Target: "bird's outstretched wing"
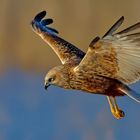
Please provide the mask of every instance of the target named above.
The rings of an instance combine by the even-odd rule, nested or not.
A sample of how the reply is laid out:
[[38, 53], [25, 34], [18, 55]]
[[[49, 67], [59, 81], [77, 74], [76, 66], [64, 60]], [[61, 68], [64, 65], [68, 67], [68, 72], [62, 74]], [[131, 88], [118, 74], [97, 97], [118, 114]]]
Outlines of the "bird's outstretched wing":
[[79, 63], [83, 57], [84, 57], [85, 53], [70, 43], [61, 38], [57, 36], [58, 32], [58, 31], [50, 27], [47, 26], [53, 22], [53, 20], [51, 19], [43, 19], [45, 16], [46, 15], [46, 11], [43, 11], [41, 12], [35, 16], [36, 17], [32, 20], [31, 24], [34, 31], [36, 33], [47, 43], [51, 46], [60, 59], [62, 63], [62, 64], [69, 63]]
[[136, 25], [131, 26], [124, 30], [115, 34], [113, 34], [113, 33], [123, 21], [123, 17], [121, 21], [120, 19], [107, 33], [103, 38], [96, 37], [91, 43], [85, 56], [77, 67], [74, 68], [75, 72], [78, 71], [84, 71], [90, 73], [88, 74], [93, 74], [102, 76], [116, 79], [126, 84], [127, 84], [133, 83], [140, 79], [140, 32], [138, 32], [138, 29], [140, 29], [140, 23], [134, 24]]

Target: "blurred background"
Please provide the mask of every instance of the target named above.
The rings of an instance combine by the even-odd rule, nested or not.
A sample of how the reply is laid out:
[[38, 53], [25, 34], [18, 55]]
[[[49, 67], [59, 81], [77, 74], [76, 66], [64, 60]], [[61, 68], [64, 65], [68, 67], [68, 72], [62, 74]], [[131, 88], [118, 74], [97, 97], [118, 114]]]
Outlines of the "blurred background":
[[[91, 40], [97, 35], [102, 36], [111, 26], [115, 22], [123, 15], [125, 17], [125, 21], [121, 29], [140, 21], [140, 0], [108, 0], [104, 1], [100, 0], [36, 0], [0, 0], [0, 16], [1, 20], [0, 25], [0, 101], [0, 140], [41, 140], [45, 139], [50, 140], [125, 140], [138, 140], [140, 136], [139, 130], [140, 126], [140, 105], [127, 97], [119, 98], [118, 103], [121, 108], [125, 111], [126, 117], [121, 120], [117, 120], [113, 118], [110, 112], [107, 101], [105, 96], [103, 96], [88, 94], [78, 91], [67, 91], [53, 86], [49, 88], [47, 92], [44, 89], [44, 77], [46, 73], [50, 68], [60, 64], [59, 60], [55, 54], [48, 45], [43, 42], [31, 29], [30, 22], [37, 13], [43, 10], [47, 10], [48, 17], [55, 19], [52, 27], [57, 29], [59, 32], [61, 37], [69, 41], [85, 51], [86, 51]], [[135, 90], [140, 91], [140, 82], [130, 86]]]

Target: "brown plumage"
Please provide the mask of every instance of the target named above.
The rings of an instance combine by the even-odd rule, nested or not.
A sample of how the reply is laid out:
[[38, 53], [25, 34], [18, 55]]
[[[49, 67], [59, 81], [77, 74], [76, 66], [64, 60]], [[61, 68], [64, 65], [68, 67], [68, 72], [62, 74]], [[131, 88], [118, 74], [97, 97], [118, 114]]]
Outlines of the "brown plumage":
[[55, 85], [67, 89], [72, 89], [85, 91], [88, 93], [101, 94], [106, 95], [110, 106], [111, 111], [115, 118], [119, 119], [124, 117], [124, 112], [118, 108], [115, 98], [116, 96], [120, 96], [127, 95], [136, 101], [140, 102], [140, 95], [138, 94], [127, 86], [128, 84], [136, 82], [140, 79], [140, 33], [135, 31], [140, 28], [140, 22], [120, 32], [113, 34], [118, 28], [122, 23], [125, 17], [121, 17], [108, 31], [102, 38], [96, 37], [90, 44], [86, 54], [82, 51], [73, 45], [61, 38], [57, 36], [58, 31], [54, 29], [47, 26], [47, 25], [52, 23], [53, 20], [47, 19], [42, 20], [46, 14], [45, 10], [37, 15], [31, 23], [33, 29], [45, 42], [49, 44], [58, 56], [62, 63], [62, 65], [56, 67], [50, 70], [47, 74], [45, 78], [45, 86], [46, 88], [51, 85]]

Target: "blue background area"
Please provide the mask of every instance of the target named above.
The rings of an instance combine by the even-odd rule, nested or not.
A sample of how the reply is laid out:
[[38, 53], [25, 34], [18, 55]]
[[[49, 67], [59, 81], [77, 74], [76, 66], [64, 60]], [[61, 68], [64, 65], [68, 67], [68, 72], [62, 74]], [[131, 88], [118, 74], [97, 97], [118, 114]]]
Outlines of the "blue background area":
[[[61, 140], [67, 139], [68, 140], [84, 140], [86, 139], [91, 140], [95, 139], [102, 140], [102, 139], [107, 140], [111, 139], [122, 140], [126, 139], [129, 140], [137, 140], [140, 136], [139, 130], [140, 126], [140, 121], [138, 121], [140, 117], [139, 104], [132, 100], [127, 97], [122, 98], [118, 98], [119, 104], [126, 114], [126, 117], [121, 120], [117, 120], [113, 118], [109, 110], [108, 104], [105, 96], [86, 94], [82, 92], [78, 91], [71, 91], [62, 89], [52, 86], [46, 92], [43, 84], [44, 80], [42, 75], [36, 75], [29, 73], [24, 73], [17, 70], [11, 70], [4, 75], [0, 80], [0, 90], [1, 88], [0, 97], [0, 135], [2, 140], [4, 136], [6, 140], [10, 140], [11, 138], [15, 140], [36, 140], [40, 139]], [[139, 84], [138, 82], [133, 88], [139, 90], [138, 86]]]
[[[90, 94], [78, 91], [66, 90], [53, 86], [49, 87], [48, 91], [45, 91], [44, 86], [44, 78], [47, 71], [53, 67], [60, 64], [60, 62], [58, 58], [51, 48], [36, 35], [31, 29], [30, 22], [37, 13], [43, 10], [47, 10], [47, 18], [53, 18], [54, 22], [50, 27], [54, 28], [59, 31], [59, 36], [67, 40], [86, 52], [91, 41], [95, 36], [101, 36], [122, 16], [126, 17], [124, 23], [119, 29], [120, 30], [125, 28], [140, 21], [140, 1], [136, 0], [110, 0], [106, 1], [96, 0], [45, 0], [0, 0], [0, 15], [1, 19], [0, 26], [1, 27], [0, 32], [0, 140], [80, 140], [140, 140], [140, 120], [140, 104], [139, 104], [128, 97], [123, 97], [117, 98], [118, 105], [125, 112], [126, 116], [120, 120], [115, 119], [110, 112], [108, 103], [105, 96]], [[140, 82], [138, 82], [130, 87], [140, 93]]]

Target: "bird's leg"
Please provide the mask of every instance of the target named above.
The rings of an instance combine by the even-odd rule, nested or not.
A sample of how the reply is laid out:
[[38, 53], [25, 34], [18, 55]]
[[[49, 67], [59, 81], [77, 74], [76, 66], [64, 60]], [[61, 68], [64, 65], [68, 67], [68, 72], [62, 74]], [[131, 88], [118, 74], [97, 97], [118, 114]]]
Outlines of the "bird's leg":
[[124, 117], [124, 112], [118, 108], [115, 97], [111, 97], [113, 98], [113, 101], [112, 101], [110, 96], [107, 96], [107, 98], [110, 108], [111, 112], [116, 119], [122, 119], [120, 118]]
[[110, 110], [114, 117], [116, 116], [115, 109], [114, 107], [111, 99], [110, 96], [107, 96], [107, 99], [109, 104]]
[[113, 97], [114, 105], [114, 109], [115, 107], [116, 114], [119, 118], [117, 119], [120, 119], [124, 117], [125, 115], [125, 113], [120, 109], [119, 109], [117, 104], [116, 101], [115, 97]]

